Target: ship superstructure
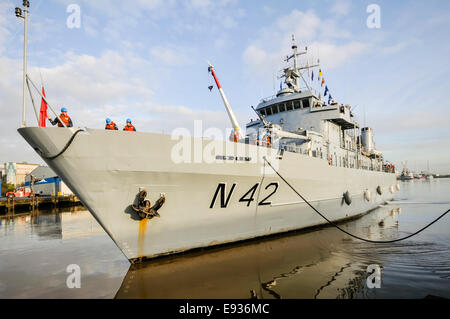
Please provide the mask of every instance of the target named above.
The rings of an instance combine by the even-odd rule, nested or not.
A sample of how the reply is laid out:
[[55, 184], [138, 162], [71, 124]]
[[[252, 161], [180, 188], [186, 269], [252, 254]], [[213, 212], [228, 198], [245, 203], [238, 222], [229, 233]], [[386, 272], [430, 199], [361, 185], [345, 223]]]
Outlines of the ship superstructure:
[[[340, 104], [330, 99], [329, 103], [322, 101], [320, 96], [316, 95], [311, 86], [302, 74], [303, 70], [309, 72], [311, 68], [320, 66], [314, 65], [298, 66], [298, 56], [306, 53], [306, 51], [298, 53], [295, 42], [292, 46], [293, 54], [285, 60], [293, 59], [293, 66], [283, 69], [283, 76], [286, 87], [280, 89], [276, 95], [261, 100], [256, 109], [260, 119], [247, 123], [247, 136], [250, 143], [262, 144], [267, 143], [263, 136], [270, 136], [271, 143], [286, 151], [303, 154], [325, 160], [332, 166], [379, 171], [384, 170], [392, 170], [392, 167], [385, 166], [382, 153], [376, 150], [373, 131], [370, 127], [360, 128], [349, 105]], [[304, 86], [299, 85], [303, 82]]]

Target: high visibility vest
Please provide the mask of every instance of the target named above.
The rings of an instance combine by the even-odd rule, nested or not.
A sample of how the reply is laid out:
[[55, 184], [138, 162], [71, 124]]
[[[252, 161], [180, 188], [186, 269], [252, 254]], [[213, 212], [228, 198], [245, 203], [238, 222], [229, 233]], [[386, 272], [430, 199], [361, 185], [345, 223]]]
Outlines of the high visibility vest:
[[[70, 117], [67, 115], [65, 115], [61, 113], [59, 117], [62, 122], [67, 126], [69, 126]], [[58, 127], [63, 127], [63, 125], [59, 120], [58, 123]]]
[[110, 124], [107, 124], [105, 128], [107, 130], [116, 130], [117, 128], [116, 129], [116, 124], [114, 122], [110, 122]]
[[131, 124], [127, 124], [124, 128], [123, 130], [126, 131], [135, 131], [135, 129], [133, 125]]
[[235, 129], [234, 134], [233, 141], [236, 142], [238, 142], [238, 134], [236, 130]]

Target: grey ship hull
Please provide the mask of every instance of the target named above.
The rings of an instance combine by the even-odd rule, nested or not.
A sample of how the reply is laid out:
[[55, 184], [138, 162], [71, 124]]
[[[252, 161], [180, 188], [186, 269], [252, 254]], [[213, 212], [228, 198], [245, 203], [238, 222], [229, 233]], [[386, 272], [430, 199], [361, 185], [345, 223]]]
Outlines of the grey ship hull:
[[[270, 150], [258, 146], [188, 137], [194, 154], [198, 144], [205, 153], [207, 147], [224, 150], [218, 153], [210, 152], [212, 156], [208, 163], [194, 158], [192, 163], [173, 163], [173, 152], [178, 142], [173, 135], [88, 129], [76, 136], [73, 142], [62, 155], [52, 160], [43, 159], [63, 180], [79, 198], [130, 261], [147, 257], [148, 258], [269, 235], [324, 224], [324, 220], [313, 211], [285, 184], [278, 178], [262, 159], [265, 154], [272, 161], [276, 162], [276, 154], [270, 154]], [[328, 218], [335, 221], [354, 217], [373, 209], [382, 203], [393, 198], [395, 174], [329, 166], [327, 161], [299, 154], [286, 152], [281, 160], [277, 161], [278, 171], [307, 199]], [[57, 154], [72, 136], [74, 129], [29, 127], [17, 130], [32, 147], [47, 155]], [[130, 207], [135, 201], [137, 194], [142, 187], [148, 191], [148, 198], [153, 203], [165, 192], [166, 202], [158, 211], [161, 217], [139, 220]], [[343, 201], [343, 194], [346, 190], [351, 194], [352, 202], [349, 206]], [[370, 200], [365, 197], [366, 189], [371, 193]], [[376, 191], [379, 185], [383, 191], [380, 196]]]

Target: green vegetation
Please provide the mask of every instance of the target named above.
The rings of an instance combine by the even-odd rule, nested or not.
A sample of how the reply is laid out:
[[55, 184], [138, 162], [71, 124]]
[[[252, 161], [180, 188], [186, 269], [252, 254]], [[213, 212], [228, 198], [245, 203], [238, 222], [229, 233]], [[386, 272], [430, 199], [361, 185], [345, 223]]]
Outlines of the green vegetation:
[[1, 187], [1, 196], [5, 196], [6, 193], [12, 191], [14, 191], [16, 187], [15, 186], [14, 184], [10, 184], [5, 182], [2, 182]]

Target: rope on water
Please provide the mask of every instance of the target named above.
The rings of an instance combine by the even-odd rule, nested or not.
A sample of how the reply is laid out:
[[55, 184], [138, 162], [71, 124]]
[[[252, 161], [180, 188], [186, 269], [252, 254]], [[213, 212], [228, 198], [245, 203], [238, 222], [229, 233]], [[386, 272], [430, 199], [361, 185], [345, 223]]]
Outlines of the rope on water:
[[280, 178], [282, 180], [310, 207], [331, 225], [335, 227], [342, 232], [356, 239], [367, 242], [372, 243], [392, 243], [402, 241], [412, 237], [418, 234], [426, 229], [446, 215], [446, 214], [450, 212], [450, 209], [445, 212], [437, 218], [427, 225], [414, 233], [404, 237], [392, 240], [380, 241], [372, 240], [360, 237], [356, 235], [352, 234], [345, 230], [340, 227], [335, 223], [322, 214], [314, 207], [285, 179], [270, 163], [265, 156], [263, 158], [273, 170]]

